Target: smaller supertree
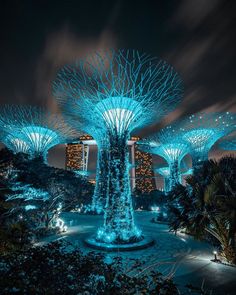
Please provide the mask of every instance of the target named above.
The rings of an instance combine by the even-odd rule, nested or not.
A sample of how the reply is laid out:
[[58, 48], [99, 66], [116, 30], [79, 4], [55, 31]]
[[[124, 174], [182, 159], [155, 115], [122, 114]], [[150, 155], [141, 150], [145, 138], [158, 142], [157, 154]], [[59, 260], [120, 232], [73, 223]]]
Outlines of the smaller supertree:
[[[17, 129], [14, 135], [13, 134], [11, 134], [15, 132], [8, 133], [7, 131], [1, 130], [1, 134], [0, 138], [1, 142], [3, 142], [5, 146], [9, 149], [14, 153], [24, 153], [29, 154], [30, 150], [30, 147], [28, 143], [22, 139], [19, 135], [18, 131]], [[0, 123], [1, 125], [1, 121]]]
[[[159, 174], [163, 176], [164, 182], [164, 190], [166, 193], [170, 191], [170, 185], [169, 187], [170, 177], [171, 173], [170, 168], [169, 166], [159, 164], [159, 165], [155, 167], [154, 171]], [[192, 168], [189, 168], [185, 161], [183, 159], [180, 164], [180, 169], [179, 167], [180, 173], [180, 175], [179, 182], [182, 183], [182, 176], [192, 175]]]
[[194, 115], [188, 117], [178, 124], [182, 133], [182, 138], [189, 142], [191, 149], [191, 153], [193, 165], [192, 164], [193, 168], [199, 167], [200, 163], [208, 159], [208, 155], [209, 151], [216, 142], [222, 137], [230, 133], [235, 129], [236, 125], [235, 115], [228, 112], [224, 113], [201, 113]]
[[189, 145], [186, 141], [181, 138], [179, 130], [173, 126], [168, 126], [161, 131], [142, 142], [140, 142], [140, 148], [145, 151], [149, 151], [150, 153], [158, 155], [164, 158], [168, 164], [170, 171], [169, 184], [168, 189], [172, 190], [174, 186], [180, 182], [180, 163], [183, 158], [189, 151]]
[[[0, 127], [3, 132], [7, 134], [8, 141], [7, 142], [15, 143], [22, 147], [25, 143], [28, 147], [23, 149], [33, 157], [43, 157], [46, 162], [46, 159], [48, 150], [52, 147], [59, 144], [65, 143], [70, 140], [75, 136], [75, 133], [71, 127], [65, 124], [63, 120], [59, 115], [55, 115], [42, 109], [42, 108], [27, 106], [7, 105], [2, 108], [0, 115]], [[10, 149], [10, 144], [8, 144], [8, 145]]]
[[236, 151], [236, 138], [235, 138], [231, 140], [227, 140], [220, 142], [219, 147], [224, 150], [231, 151]]
[[163, 176], [164, 182], [164, 192], [166, 192], [170, 191], [169, 186], [170, 170], [169, 166], [165, 166], [163, 167], [155, 168], [154, 171]]

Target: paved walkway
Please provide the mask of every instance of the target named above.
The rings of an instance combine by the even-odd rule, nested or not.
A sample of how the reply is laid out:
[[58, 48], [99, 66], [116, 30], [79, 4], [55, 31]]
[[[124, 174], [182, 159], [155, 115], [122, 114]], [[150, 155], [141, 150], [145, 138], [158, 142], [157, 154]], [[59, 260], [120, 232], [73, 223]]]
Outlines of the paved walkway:
[[[151, 236], [155, 239], [155, 245], [149, 248], [141, 250], [128, 252], [117, 252], [109, 253], [98, 251], [104, 253], [107, 262], [112, 261], [113, 258], [119, 256], [124, 258], [124, 268], [127, 273], [130, 268], [130, 263], [127, 258], [144, 260], [143, 273], [147, 273], [151, 270], [159, 270], [163, 275], [168, 276], [173, 275], [175, 281], [179, 286], [181, 290], [184, 285], [190, 283], [196, 286], [201, 286], [203, 280], [206, 288], [213, 289], [212, 295], [236, 294], [236, 268], [217, 264], [210, 261], [213, 257], [213, 249], [209, 244], [196, 241], [188, 235], [180, 234], [175, 235], [169, 232], [166, 225], [150, 223], [150, 220], [154, 213], [148, 212], [135, 212], [136, 223], [142, 230], [144, 234]], [[77, 213], [65, 213], [61, 216], [68, 226], [68, 232], [59, 236], [49, 237], [46, 242], [61, 238], [66, 239], [79, 247], [83, 252], [96, 251], [85, 246], [84, 239], [95, 233], [97, 227], [102, 224], [102, 216], [95, 216], [81, 215]], [[134, 275], [139, 275], [135, 269], [129, 274]]]

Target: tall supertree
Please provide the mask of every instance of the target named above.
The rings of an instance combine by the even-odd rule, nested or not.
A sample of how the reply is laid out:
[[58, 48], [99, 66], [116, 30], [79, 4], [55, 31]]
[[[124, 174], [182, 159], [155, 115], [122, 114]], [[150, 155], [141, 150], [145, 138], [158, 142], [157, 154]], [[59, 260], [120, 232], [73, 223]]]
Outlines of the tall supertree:
[[78, 61], [73, 65], [66, 66], [59, 72], [53, 85], [54, 93], [60, 103], [62, 108], [67, 115], [74, 114], [73, 107], [73, 100], [79, 107], [78, 118], [84, 122], [103, 129], [102, 136], [106, 138], [106, 148], [108, 152], [108, 168], [105, 213], [103, 226], [98, 230], [96, 240], [104, 244], [109, 244], [129, 243], [137, 239], [141, 239], [141, 233], [137, 228], [134, 221], [129, 178], [129, 163], [127, 142], [131, 132], [154, 122], [174, 108], [182, 96], [182, 82], [174, 69], [165, 62], [133, 50], [127, 51], [123, 50], [115, 51], [111, 50], [103, 53], [97, 53], [82, 61]]
[[[38, 107], [11, 105], [6, 105], [1, 109], [0, 118], [0, 127], [6, 134], [9, 142], [14, 142], [21, 146], [25, 152], [29, 154], [33, 157], [43, 157], [46, 163], [47, 152], [50, 148], [58, 144], [65, 143], [74, 137], [75, 133], [69, 125], [65, 124], [61, 116], [53, 114]], [[10, 144], [8, 144], [9, 147], [10, 149]]]
[[182, 132], [182, 138], [189, 142], [191, 147], [192, 165], [194, 169], [198, 167], [204, 161], [208, 159], [208, 155], [209, 151], [216, 142], [222, 137], [230, 133], [235, 130], [236, 124], [236, 118], [234, 114], [227, 112], [225, 113], [201, 113], [192, 115], [183, 120], [179, 123], [180, 129]]
[[236, 151], [236, 138], [229, 140], [227, 140], [220, 142], [219, 147], [224, 150], [231, 151]]
[[174, 126], [168, 126], [164, 128], [157, 133], [143, 141], [139, 142], [140, 149], [145, 151], [149, 151], [150, 153], [158, 155], [164, 158], [168, 164], [170, 170], [169, 183], [168, 187], [171, 191], [175, 185], [181, 182], [180, 180], [181, 176], [180, 165], [181, 161], [185, 155], [189, 153], [190, 150], [188, 142], [182, 139], [178, 128]]

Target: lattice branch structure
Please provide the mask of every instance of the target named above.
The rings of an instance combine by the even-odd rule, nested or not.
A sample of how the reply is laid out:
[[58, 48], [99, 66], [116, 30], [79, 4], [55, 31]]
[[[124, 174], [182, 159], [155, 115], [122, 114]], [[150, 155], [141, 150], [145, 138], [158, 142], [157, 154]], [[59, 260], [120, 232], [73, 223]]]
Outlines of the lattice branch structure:
[[3, 141], [7, 146], [12, 149], [12, 145], [14, 145], [16, 150], [25, 152], [29, 154], [33, 157], [43, 157], [46, 162], [46, 159], [48, 150], [54, 146], [60, 144], [65, 143], [75, 137], [75, 131], [68, 125], [64, 121], [62, 117], [58, 114], [53, 114], [39, 107], [12, 105], [6, 105], [1, 109], [0, 118], [0, 129], [7, 135]]
[[164, 158], [168, 164], [170, 170], [168, 190], [172, 190], [175, 185], [181, 182], [181, 177], [180, 164], [184, 156], [188, 154], [190, 150], [189, 143], [181, 137], [181, 133], [178, 128], [177, 129], [175, 125], [171, 126], [171, 125], [164, 128], [157, 133], [149, 137], [145, 140], [140, 142], [140, 148], [145, 151], [149, 151], [150, 153], [158, 155]]
[[[129, 177], [129, 163], [127, 142], [131, 132], [159, 120], [163, 116], [175, 108], [181, 99], [183, 91], [182, 82], [175, 70], [165, 62], [133, 50], [111, 50], [106, 52], [96, 53], [86, 59], [64, 67], [59, 72], [53, 84], [54, 95], [58, 100], [64, 113], [69, 117], [76, 115], [84, 127], [87, 123], [95, 128], [102, 128], [102, 138], [106, 137], [106, 147], [108, 159], [108, 170], [104, 223], [97, 233], [97, 240], [107, 244], [123, 242], [127, 243], [141, 238], [141, 232], [136, 226], [134, 220]], [[75, 112], [75, 104], [79, 107]]]
[[8, 132], [7, 130], [1, 128], [1, 124], [2, 122], [0, 120], [0, 141], [9, 149], [14, 153], [16, 154], [18, 153], [22, 153], [29, 154], [30, 152], [30, 147], [26, 141], [24, 141], [21, 137], [20, 139], [18, 131], [16, 128], [14, 135], [13, 132], [9, 133]]
[[236, 138], [229, 140], [227, 140], [220, 142], [219, 147], [224, 150], [231, 151], [236, 151]]
[[224, 113], [202, 113], [194, 114], [186, 118], [179, 123], [180, 129], [182, 132], [182, 138], [189, 142], [191, 149], [191, 153], [193, 165], [192, 164], [193, 168], [197, 168], [204, 161], [208, 159], [208, 154], [213, 145], [222, 137], [234, 131], [236, 126], [236, 118], [235, 114], [228, 112]]

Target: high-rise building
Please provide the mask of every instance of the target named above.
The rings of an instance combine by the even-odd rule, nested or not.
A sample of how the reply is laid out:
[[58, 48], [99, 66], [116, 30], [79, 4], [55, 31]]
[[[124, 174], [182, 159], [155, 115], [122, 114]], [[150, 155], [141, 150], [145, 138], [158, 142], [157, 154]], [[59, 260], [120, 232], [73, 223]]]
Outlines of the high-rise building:
[[[139, 192], [146, 193], [156, 189], [153, 167], [152, 166], [152, 157], [149, 153], [141, 152], [135, 142], [140, 139], [137, 137], [131, 137], [128, 143], [130, 154], [131, 170], [130, 168], [131, 184], [132, 189], [136, 188]], [[66, 169], [70, 170], [81, 171], [87, 172], [89, 157], [89, 149], [90, 145], [96, 145], [96, 141], [89, 135], [84, 135], [79, 138], [77, 142], [67, 144], [66, 151]]]
[[79, 141], [80, 142], [76, 142], [67, 144], [66, 149], [66, 169], [70, 170], [81, 171], [87, 171], [89, 155], [89, 145]]
[[135, 143], [134, 151], [135, 149], [135, 161], [136, 165], [135, 170], [135, 184], [136, 190], [140, 191], [143, 193], [148, 193], [156, 189], [154, 174], [153, 165], [152, 155], [148, 153], [142, 151], [138, 149], [138, 147]]

